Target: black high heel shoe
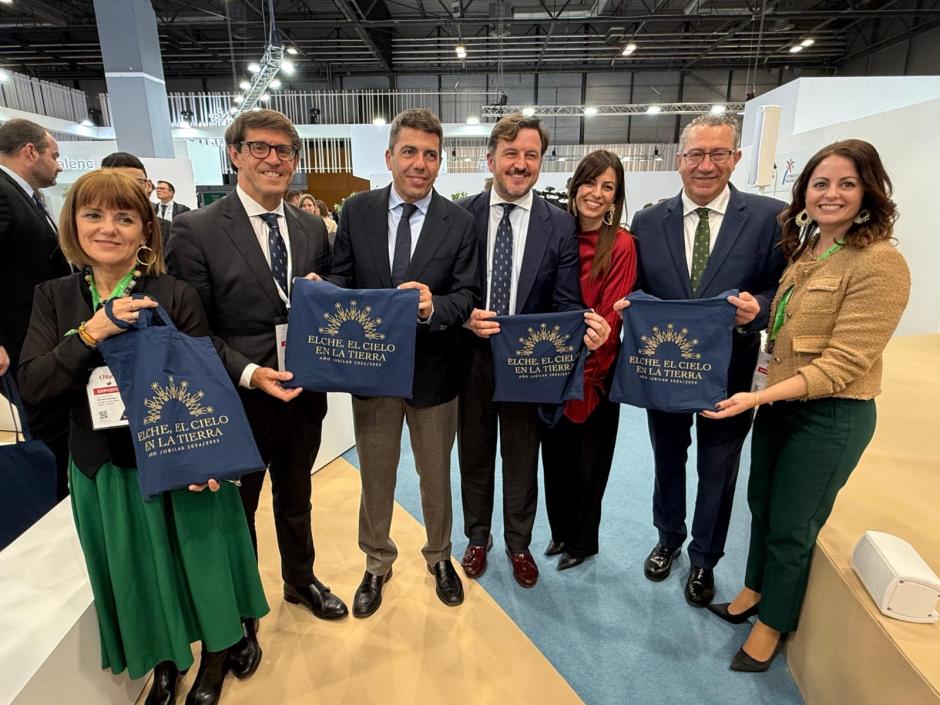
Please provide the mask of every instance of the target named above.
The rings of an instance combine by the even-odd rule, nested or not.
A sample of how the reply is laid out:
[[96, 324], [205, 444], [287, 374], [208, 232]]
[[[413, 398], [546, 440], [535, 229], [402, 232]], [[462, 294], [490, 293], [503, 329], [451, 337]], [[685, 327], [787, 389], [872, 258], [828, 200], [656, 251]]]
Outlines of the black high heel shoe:
[[746, 622], [749, 618], [757, 615], [759, 611], [759, 602], [743, 612], [735, 614], [731, 614], [728, 610], [730, 603], [721, 603], [719, 604], [710, 604], [707, 606], [708, 610], [723, 620], [731, 624], [741, 624]]
[[178, 684], [182, 675], [173, 661], [164, 661], [155, 665], [153, 671], [153, 683], [145, 701], [145, 705], [171, 705], [176, 702]]
[[745, 652], [742, 646], [734, 657], [729, 667], [732, 671], [753, 673], [758, 672], [766, 672], [776, 656], [781, 650], [787, 638], [788, 633], [781, 633], [779, 640], [771, 656], [766, 661], [760, 661], [752, 657]]

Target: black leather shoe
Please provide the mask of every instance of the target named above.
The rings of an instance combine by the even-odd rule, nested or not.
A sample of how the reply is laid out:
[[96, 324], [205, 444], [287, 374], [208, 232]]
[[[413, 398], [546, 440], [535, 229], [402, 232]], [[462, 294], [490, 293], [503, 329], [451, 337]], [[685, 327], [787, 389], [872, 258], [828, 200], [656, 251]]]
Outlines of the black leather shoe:
[[174, 662], [170, 661], [165, 661], [155, 665], [153, 671], [153, 682], [144, 705], [172, 705], [176, 700], [178, 685], [181, 675]]
[[769, 668], [777, 654], [780, 652], [787, 638], [787, 633], [782, 633], [775, 649], [771, 656], [765, 661], [759, 661], [746, 653], [742, 647], [737, 653], [729, 666], [730, 670], [741, 672], [766, 672]]
[[710, 604], [707, 606], [709, 611], [728, 623], [737, 625], [747, 622], [749, 618], [758, 614], [759, 610], [759, 602], [741, 613], [733, 614], [728, 611], [729, 603], [720, 603], [718, 604]]
[[549, 557], [561, 554], [564, 550], [564, 543], [562, 542], [556, 544], [553, 539], [548, 545], [544, 551], [544, 555]]
[[207, 652], [203, 644], [202, 655], [198, 671], [192, 688], [186, 698], [185, 705], [217, 705], [221, 696], [224, 679], [227, 671], [228, 655], [228, 650], [217, 652]]
[[392, 576], [392, 568], [383, 576], [374, 575], [366, 571], [354, 597], [353, 616], [359, 618], [369, 617], [380, 607], [382, 600], [382, 591], [384, 584], [388, 582]]
[[348, 615], [348, 610], [344, 602], [338, 597], [331, 593], [330, 588], [314, 577], [311, 584], [298, 587], [284, 584], [284, 599], [291, 604], [302, 604], [309, 608], [317, 618], [327, 620], [341, 619]]
[[440, 600], [446, 605], [451, 606], [455, 606], [459, 605], [463, 602], [464, 596], [462, 584], [459, 577], [453, 567], [449, 559], [440, 561], [433, 566], [428, 566], [428, 571], [434, 575], [436, 586], [436, 593]]
[[242, 620], [243, 638], [235, 645], [229, 648], [227, 668], [240, 680], [248, 678], [256, 671], [261, 661], [262, 651], [256, 635], [257, 627], [257, 619]]
[[578, 557], [572, 556], [566, 552], [562, 554], [557, 565], [557, 570], [562, 571], [581, 565], [584, 561], [584, 557]]
[[644, 566], [644, 574], [650, 581], [659, 582], [665, 580], [670, 573], [672, 564], [679, 555], [681, 551], [681, 547], [675, 548], [669, 548], [661, 544], [657, 544], [646, 558]]
[[685, 597], [688, 603], [693, 606], [699, 608], [705, 607], [712, 601], [715, 592], [713, 570], [709, 569], [692, 566], [689, 573], [685, 588]]

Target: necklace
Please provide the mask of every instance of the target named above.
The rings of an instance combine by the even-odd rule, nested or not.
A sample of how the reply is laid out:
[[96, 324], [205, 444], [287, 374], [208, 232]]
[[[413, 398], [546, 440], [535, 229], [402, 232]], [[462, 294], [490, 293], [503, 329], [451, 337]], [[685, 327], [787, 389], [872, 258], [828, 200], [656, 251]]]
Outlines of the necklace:
[[111, 292], [111, 295], [107, 299], [102, 299], [95, 283], [93, 273], [90, 267], [84, 267], [84, 278], [89, 287], [92, 300], [92, 310], [96, 312], [98, 308], [110, 300], [123, 297], [129, 295], [138, 282], [141, 276], [141, 271], [136, 268], [129, 272], [120, 279]]

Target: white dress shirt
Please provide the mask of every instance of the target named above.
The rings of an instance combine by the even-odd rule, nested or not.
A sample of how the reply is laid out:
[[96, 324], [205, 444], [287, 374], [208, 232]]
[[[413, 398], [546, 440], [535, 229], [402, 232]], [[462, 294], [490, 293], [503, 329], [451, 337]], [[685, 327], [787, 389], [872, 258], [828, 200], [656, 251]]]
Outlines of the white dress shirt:
[[516, 313], [517, 293], [534, 195], [532, 190], [516, 201], [508, 201], [500, 197], [494, 189], [490, 193], [490, 211], [488, 228], [486, 265], [487, 271], [487, 295], [486, 302], [487, 310], [491, 310], [490, 301], [492, 282], [492, 262], [497, 230], [504, 213], [503, 203], [512, 203], [516, 206], [511, 212], [509, 217], [513, 232], [512, 269], [512, 277], [510, 290], [509, 311], [510, 315]]
[[730, 189], [727, 184], [720, 194], [705, 206], [700, 206], [692, 201], [686, 194], [684, 190], [682, 192], [684, 239], [687, 268], [691, 278], [691, 272], [695, 235], [699, 222], [698, 208], [705, 207], [709, 209], [708, 219], [710, 232], [709, 255], [713, 250], [730, 198]]
[[173, 216], [173, 212], [174, 202], [171, 198], [170, 202], [164, 203], [158, 200], [157, 205], [157, 212], [159, 217], [172, 222]]
[[[402, 215], [402, 205], [405, 201], [392, 186], [390, 190], [388, 204], [388, 248], [390, 269], [394, 269], [394, 256], [397, 231]], [[423, 198], [414, 202], [416, 209], [409, 220], [411, 231], [410, 245], [411, 249], [410, 256], [413, 256], [433, 194], [433, 189]]]

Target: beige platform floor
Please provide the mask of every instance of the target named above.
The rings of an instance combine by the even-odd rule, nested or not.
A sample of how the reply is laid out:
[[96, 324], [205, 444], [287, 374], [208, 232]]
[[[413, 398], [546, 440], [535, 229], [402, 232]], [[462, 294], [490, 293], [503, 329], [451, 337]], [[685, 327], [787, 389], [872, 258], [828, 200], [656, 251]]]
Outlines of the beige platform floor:
[[[424, 527], [397, 504], [391, 532], [400, 550], [393, 577], [384, 590], [382, 608], [370, 618], [327, 622], [314, 618], [307, 610], [282, 601], [279, 562], [271, 514], [270, 493], [266, 486], [258, 523], [262, 577], [272, 613], [262, 620], [260, 638], [265, 654], [261, 665], [253, 677], [243, 683], [227, 677], [222, 705], [434, 705], [446, 703], [457, 705], [574, 705], [583, 703], [568, 684], [487, 593], [474, 581], [464, 580], [465, 602], [457, 608], [446, 607], [435, 597], [433, 577], [427, 571], [420, 550], [424, 542]], [[317, 540], [316, 574], [349, 604], [364, 571], [364, 558], [356, 542], [360, 473], [341, 458], [314, 475], [314, 535]], [[196, 672], [194, 667], [181, 684], [181, 703]]]

